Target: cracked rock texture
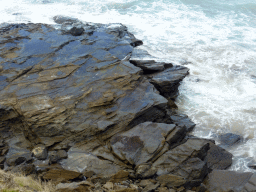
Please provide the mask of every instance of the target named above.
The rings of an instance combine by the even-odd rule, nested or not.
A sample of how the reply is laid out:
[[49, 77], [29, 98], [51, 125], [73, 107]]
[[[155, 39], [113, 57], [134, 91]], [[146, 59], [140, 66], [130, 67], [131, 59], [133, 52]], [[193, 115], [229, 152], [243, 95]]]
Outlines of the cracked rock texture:
[[[152, 184], [143, 191], [169, 188], [173, 190], [182, 186], [189, 188], [199, 186], [208, 172], [206, 156], [209, 145], [206, 141], [196, 138], [186, 139], [187, 133], [193, 130], [195, 124], [185, 115], [180, 114], [172, 106], [178, 91], [179, 84], [188, 73], [188, 69], [180, 66], [174, 66], [170, 63], [159, 63], [145, 51], [134, 47], [141, 45], [143, 41], [138, 40], [121, 24], [105, 24], [83, 23], [76, 19], [59, 16], [53, 18], [57, 24], [53, 26], [42, 24], [13, 24], [2, 26], [0, 30], [0, 167], [9, 170], [14, 170], [18, 167], [25, 171], [39, 175], [42, 179], [51, 180], [57, 183], [75, 181], [81, 183], [65, 184], [58, 185], [60, 191], [70, 188], [88, 188], [96, 186], [82, 181], [86, 178], [87, 182], [104, 184], [108, 181], [114, 183], [129, 180], [129, 186], [138, 179], [151, 179]], [[140, 190], [133, 186], [131, 192]]]

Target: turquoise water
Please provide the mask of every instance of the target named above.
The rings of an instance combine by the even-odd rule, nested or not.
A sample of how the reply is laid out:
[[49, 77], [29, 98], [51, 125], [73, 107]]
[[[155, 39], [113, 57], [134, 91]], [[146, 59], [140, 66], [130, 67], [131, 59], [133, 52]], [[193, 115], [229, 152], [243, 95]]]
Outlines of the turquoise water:
[[252, 160], [256, 160], [256, 39], [256, 2], [251, 0], [220, 0], [216, 1], [182, 0], [122, 0], [116, 1], [110, 0], [0, 0], [0, 23], [7, 22], [7, 23], [36, 22], [54, 24], [52, 17], [56, 15], [64, 15], [78, 18], [82, 21], [104, 23], [122, 23], [128, 26], [129, 30], [145, 43], [142, 48], [147, 50], [151, 54], [158, 57], [160, 61], [169, 61], [175, 64], [183, 64], [187, 62], [186, 66], [190, 69], [190, 74], [183, 82], [180, 88], [180, 95], [176, 101], [181, 111], [187, 114], [197, 125], [193, 135], [209, 138], [213, 138], [217, 134], [232, 132], [243, 136], [247, 140], [238, 146], [229, 149], [234, 155], [234, 164], [230, 169], [241, 171], [250, 171], [245, 164]]

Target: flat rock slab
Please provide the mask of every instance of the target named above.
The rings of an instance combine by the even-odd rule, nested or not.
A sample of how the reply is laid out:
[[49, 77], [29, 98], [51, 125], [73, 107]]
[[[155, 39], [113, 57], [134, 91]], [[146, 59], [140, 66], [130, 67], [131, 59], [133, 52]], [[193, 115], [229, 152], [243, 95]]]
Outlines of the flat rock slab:
[[148, 162], [152, 158], [163, 149], [164, 145], [169, 134], [175, 129], [176, 125], [172, 124], [166, 124], [158, 123], [146, 122], [136, 126], [130, 130], [121, 134], [119, 134], [111, 138], [110, 143], [114, 154], [118, 156], [122, 160], [127, 160], [130, 164], [137, 165]]
[[218, 170], [213, 170], [208, 176], [205, 182], [206, 186], [209, 191], [220, 192], [227, 192], [231, 191], [238, 192], [251, 192], [256, 191], [256, 179], [255, 181], [256, 176], [252, 173], [247, 172], [241, 173], [236, 172], [232, 171]]
[[92, 154], [84, 153], [83, 151], [75, 150], [70, 150], [68, 153], [68, 158], [61, 161], [61, 163], [62, 167], [68, 170], [77, 172], [82, 173], [93, 172], [91, 173], [95, 174], [100, 177], [110, 178], [116, 174], [120, 171], [125, 169], [126, 168], [119, 165], [118, 165], [111, 161], [107, 160], [103, 160]]

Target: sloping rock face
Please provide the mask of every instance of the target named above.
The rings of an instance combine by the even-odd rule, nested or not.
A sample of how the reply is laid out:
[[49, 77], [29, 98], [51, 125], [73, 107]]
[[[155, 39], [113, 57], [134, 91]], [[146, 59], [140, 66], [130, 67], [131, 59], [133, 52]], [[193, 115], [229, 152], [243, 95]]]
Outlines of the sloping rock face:
[[[153, 179], [151, 189], [159, 187], [177, 188], [182, 186], [189, 188], [199, 185], [208, 173], [206, 155], [210, 144], [200, 139], [185, 139], [187, 133], [193, 129], [195, 124], [189, 120], [187, 116], [178, 113], [167, 103], [174, 100], [178, 93], [178, 85], [188, 73], [188, 68], [157, 62], [148, 53], [134, 47], [143, 44], [138, 40], [121, 24], [104, 24], [82, 23], [76, 19], [58, 16], [53, 18], [57, 24], [55, 27], [42, 24], [13, 24], [0, 28], [0, 167], [8, 170], [25, 169], [30, 164], [29, 173], [35, 173], [45, 180], [52, 180], [56, 183], [87, 180], [92, 183], [120, 182], [129, 179]], [[91, 187], [90, 183], [84, 186], [78, 185], [70, 187]]]

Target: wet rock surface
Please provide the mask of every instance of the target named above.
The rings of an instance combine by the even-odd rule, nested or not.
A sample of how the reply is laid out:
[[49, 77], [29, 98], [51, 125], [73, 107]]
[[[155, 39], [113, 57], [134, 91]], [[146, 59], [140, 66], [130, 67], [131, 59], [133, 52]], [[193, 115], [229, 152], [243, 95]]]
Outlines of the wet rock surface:
[[219, 168], [224, 169], [228, 167], [230, 162], [225, 162], [226, 155], [213, 156], [223, 150], [203, 139], [185, 137], [196, 126], [187, 116], [179, 113], [174, 102], [178, 92], [178, 86], [188, 73], [188, 68], [181, 66], [174, 66], [170, 63], [159, 62], [144, 50], [136, 47], [142, 45], [142, 41], [136, 39], [123, 24], [104, 24], [84, 23], [69, 17], [57, 16], [52, 19], [57, 23], [55, 27], [43, 24], [15, 24], [5, 25], [0, 28], [0, 168], [16, 172], [20, 170], [30, 174], [35, 174], [45, 180], [51, 180], [57, 184], [57, 191], [84, 191], [88, 190], [123, 191], [184, 191], [189, 190], [200, 191], [204, 179], [210, 170]]
[[237, 144], [242, 141], [243, 138], [239, 135], [231, 133], [225, 133], [227, 134], [223, 134], [219, 136], [219, 139], [222, 146], [228, 146], [226, 147], [231, 146]]
[[208, 168], [211, 169], [215, 169], [224, 170], [230, 167], [232, 163], [232, 159], [233, 155], [224, 149], [218, 146], [213, 144], [214, 143], [209, 142], [210, 146], [210, 148], [207, 153], [206, 159]]

